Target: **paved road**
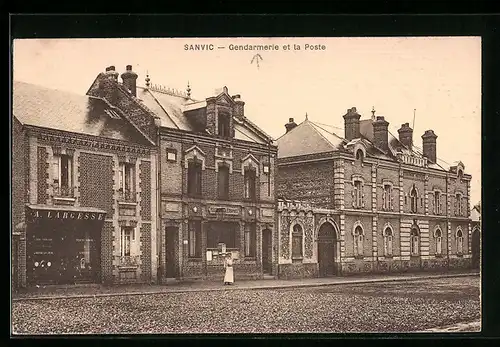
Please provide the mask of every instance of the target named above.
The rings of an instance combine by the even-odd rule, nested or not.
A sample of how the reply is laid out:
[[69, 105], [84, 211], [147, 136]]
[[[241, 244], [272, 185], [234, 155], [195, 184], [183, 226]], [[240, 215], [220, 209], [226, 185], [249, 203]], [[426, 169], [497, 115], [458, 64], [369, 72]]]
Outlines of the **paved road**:
[[400, 332], [423, 331], [431, 328], [448, 326], [467, 321], [476, 320], [480, 318], [479, 277], [466, 277], [383, 283], [351, 284], [321, 287], [214, 291], [209, 291], [139, 295], [18, 301], [13, 303], [13, 331], [18, 334], [116, 333], [284, 333], [313, 332], [327, 333], [338, 332]]

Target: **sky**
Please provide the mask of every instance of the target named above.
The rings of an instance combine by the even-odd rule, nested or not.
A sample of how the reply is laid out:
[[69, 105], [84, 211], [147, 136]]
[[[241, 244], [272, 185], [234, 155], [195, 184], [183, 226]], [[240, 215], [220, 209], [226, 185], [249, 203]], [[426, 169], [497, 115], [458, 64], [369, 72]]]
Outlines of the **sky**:
[[[138, 75], [138, 85], [143, 85], [148, 72], [152, 83], [184, 91], [189, 81], [192, 98], [201, 100], [214, 95], [215, 91], [226, 85], [230, 95], [239, 94], [245, 103], [245, 115], [275, 139], [282, 135], [289, 118], [301, 123], [307, 114], [310, 120], [339, 127], [338, 134], [343, 137], [343, 116], [348, 108], [355, 107], [365, 120], [371, 116], [372, 107], [390, 123], [389, 129], [395, 136], [402, 123], [409, 122], [414, 129], [413, 140], [415, 145], [422, 147], [421, 135], [429, 128], [437, 134], [437, 156], [450, 164], [459, 160], [463, 162], [467, 173], [472, 174], [471, 191], [471, 208], [481, 197], [481, 37], [396, 37], [386, 38], [343, 38], [171, 38], [75, 39], [31, 39], [15, 40], [13, 44], [13, 79], [43, 86], [85, 94], [97, 75], [113, 64], [121, 74], [129, 64]], [[271, 45], [271, 50], [236, 50], [231, 47], [248, 45]], [[214, 50], [186, 50], [184, 45], [211, 45]], [[306, 45], [321, 45], [318, 50], [306, 49]]]

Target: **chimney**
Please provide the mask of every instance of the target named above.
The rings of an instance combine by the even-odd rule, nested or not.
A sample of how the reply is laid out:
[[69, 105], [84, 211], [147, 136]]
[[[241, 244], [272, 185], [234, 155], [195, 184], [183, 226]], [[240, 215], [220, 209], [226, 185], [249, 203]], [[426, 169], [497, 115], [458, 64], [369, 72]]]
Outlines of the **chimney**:
[[422, 135], [423, 143], [423, 155], [428, 158], [431, 162], [436, 163], [436, 142], [437, 136], [434, 132], [433, 130], [426, 130], [424, 134]]
[[406, 123], [402, 124], [400, 129], [398, 129], [399, 137], [400, 142], [408, 148], [411, 149], [413, 143], [412, 139], [413, 133], [413, 129], [409, 127], [409, 123]]
[[385, 151], [389, 150], [388, 149], [388, 127], [389, 123], [385, 120], [383, 116], [376, 116], [376, 120], [372, 123], [373, 127], [373, 142], [375, 146]]
[[235, 103], [235, 107], [233, 113], [236, 116], [240, 117], [244, 117], [244, 107], [245, 103], [242, 99], [241, 101], [241, 96], [238, 94], [234, 95], [232, 97]]
[[345, 139], [349, 141], [360, 137], [360, 121], [359, 121], [361, 116], [357, 111], [355, 107], [351, 107], [353, 108], [348, 109], [346, 114], [343, 117], [345, 121], [344, 123], [345, 133]]
[[286, 133], [287, 133], [297, 126], [298, 125], [294, 122], [294, 118], [289, 118], [289, 121], [286, 125], [285, 123]]
[[115, 66], [110, 66], [106, 68], [106, 75], [110, 77], [116, 81], [118, 81], [118, 79], [119, 73], [115, 71]]
[[126, 68], [126, 72], [122, 73], [121, 77], [123, 81], [123, 85], [126, 89], [130, 91], [130, 92], [133, 96], [137, 96], [136, 91], [136, 81], [138, 77], [136, 73], [132, 71], [132, 65], [127, 65]]

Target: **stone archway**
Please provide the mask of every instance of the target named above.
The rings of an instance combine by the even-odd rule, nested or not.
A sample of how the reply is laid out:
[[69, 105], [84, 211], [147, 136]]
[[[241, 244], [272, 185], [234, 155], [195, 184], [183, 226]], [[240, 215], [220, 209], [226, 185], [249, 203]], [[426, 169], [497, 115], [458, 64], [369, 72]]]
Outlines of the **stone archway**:
[[336, 275], [337, 271], [336, 263], [337, 251], [337, 233], [335, 228], [333, 224], [329, 222], [324, 222], [320, 227], [318, 231], [318, 257], [319, 273], [319, 277], [326, 277]]

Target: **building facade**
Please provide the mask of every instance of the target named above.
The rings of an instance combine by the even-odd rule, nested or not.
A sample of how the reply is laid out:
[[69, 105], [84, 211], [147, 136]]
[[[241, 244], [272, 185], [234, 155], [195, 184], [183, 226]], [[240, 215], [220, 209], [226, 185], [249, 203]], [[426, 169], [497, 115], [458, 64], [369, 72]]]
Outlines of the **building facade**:
[[471, 261], [471, 225], [469, 215], [470, 176], [461, 162], [451, 166], [445, 165], [436, 155], [437, 137], [431, 129], [422, 134], [423, 150], [413, 144], [413, 132], [408, 123], [403, 124], [395, 137], [388, 130], [389, 123], [380, 115], [363, 120], [354, 107], [344, 115], [345, 133], [343, 138], [335, 134], [335, 129], [306, 120], [297, 126], [292, 117], [286, 125], [286, 133], [277, 140], [278, 152], [277, 196], [283, 200], [278, 207], [279, 249], [279, 274], [284, 277], [313, 277], [368, 272], [393, 272], [461, 268], [469, 268]]
[[137, 86], [137, 74], [133, 72], [131, 66], [127, 66], [126, 72], [122, 76], [122, 83], [108, 76], [115, 74], [113, 66], [98, 76], [89, 91], [89, 95], [101, 96], [126, 114], [141, 114], [143, 118], [132, 120], [148, 127], [154, 121], [157, 126], [159, 155], [157, 180], [159, 188], [158, 204], [159, 208], [157, 238], [158, 276], [160, 282], [173, 278], [179, 279], [194, 278], [223, 278], [223, 260], [220, 254], [223, 249], [233, 254], [235, 278], [259, 278], [276, 271], [272, 265], [277, 263], [273, 252], [275, 229], [275, 209], [274, 180], [277, 150], [269, 136], [252, 122], [244, 113], [244, 104], [239, 95], [230, 95], [226, 86], [207, 99], [193, 100], [190, 88], [182, 92], [151, 84], [147, 75], [145, 86]]
[[156, 153], [155, 143], [144, 137], [122, 112], [102, 98], [63, 92], [21, 82], [13, 82], [13, 168], [12, 172], [13, 260], [16, 269], [13, 273], [13, 282], [22, 287], [27, 286], [53, 284], [154, 282], [156, 278], [156, 199]]

